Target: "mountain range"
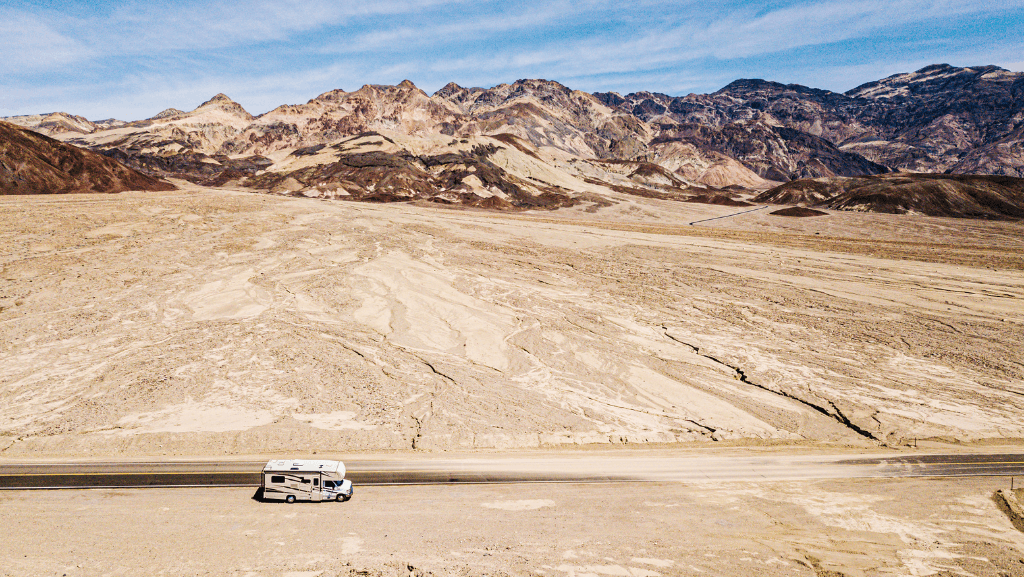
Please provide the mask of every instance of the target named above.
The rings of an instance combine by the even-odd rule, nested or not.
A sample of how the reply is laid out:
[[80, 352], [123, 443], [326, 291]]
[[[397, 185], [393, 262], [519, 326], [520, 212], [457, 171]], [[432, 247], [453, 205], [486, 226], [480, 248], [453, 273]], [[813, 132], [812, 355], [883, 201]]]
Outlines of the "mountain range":
[[171, 108], [145, 120], [126, 122], [111, 119], [97, 122], [65, 113], [11, 117], [4, 120], [105, 155], [151, 176], [179, 178], [206, 185], [241, 185], [288, 194], [386, 201], [416, 199], [499, 208], [559, 207], [607, 192], [703, 202], [730, 202], [741, 191], [763, 191], [792, 180], [871, 176], [899, 172], [1024, 176], [1024, 74], [992, 66], [958, 67], [936, 65], [862, 85], [844, 93], [758, 80], [737, 80], [716, 92], [675, 97], [651, 92], [589, 94], [546, 80], [522, 80], [489, 88], [465, 88], [452, 83], [429, 95], [407, 80], [395, 86], [368, 85], [354, 91], [332, 90], [302, 104], [281, 106], [255, 117], [222, 93], [189, 112]]

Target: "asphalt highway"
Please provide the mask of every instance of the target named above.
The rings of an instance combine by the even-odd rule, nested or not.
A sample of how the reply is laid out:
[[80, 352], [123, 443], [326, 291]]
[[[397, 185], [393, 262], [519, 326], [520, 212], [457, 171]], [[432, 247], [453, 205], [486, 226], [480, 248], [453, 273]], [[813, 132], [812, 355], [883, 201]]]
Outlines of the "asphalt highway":
[[[480, 459], [346, 460], [347, 478], [357, 485], [566, 482], [578, 483], [623, 482], [707, 482], [811, 479], [988, 476], [1024, 476], [1024, 454], [922, 454], [879, 457], [875, 456], [654, 457], [636, 457], [494, 458]], [[0, 489], [33, 489], [258, 486], [265, 461], [142, 461], [122, 462], [0, 463]]]

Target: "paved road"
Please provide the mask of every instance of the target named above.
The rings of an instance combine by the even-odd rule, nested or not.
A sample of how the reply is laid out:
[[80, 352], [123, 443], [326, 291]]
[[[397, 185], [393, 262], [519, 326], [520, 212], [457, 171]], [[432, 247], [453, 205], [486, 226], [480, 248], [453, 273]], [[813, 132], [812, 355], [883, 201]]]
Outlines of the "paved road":
[[[348, 478], [358, 485], [554, 482], [695, 482], [860, 478], [987, 476], [1024, 476], [1024, 454], [920, 454], [887, 457], [813, 456], [718, 457], [625, 457], [503, 458], [445, 460], [422, 459], [399, 461], [346, 460]], [[0, 489], [34, 489], [128, 487], [257, 486], [264, 461], [157, 461], [147, 462], [22, 463], [0, 464]]]

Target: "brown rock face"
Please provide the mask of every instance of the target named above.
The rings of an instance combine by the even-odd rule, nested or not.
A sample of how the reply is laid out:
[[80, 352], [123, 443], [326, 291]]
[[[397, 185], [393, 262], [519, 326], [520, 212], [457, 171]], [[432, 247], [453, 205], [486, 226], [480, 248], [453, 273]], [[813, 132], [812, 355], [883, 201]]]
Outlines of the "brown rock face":
[[879, 174], [890, 171], [887, 167], [870, 161], [859, 155], [841, 150], [827, 140], [795, 129], [771, 125], [762, 119], [729, 123], [718, 127], [690, 123], [662, 124], [660, 132], [651, 145], [678, 142], [693, 145], [705, 155], [723, 154], [739, 161], [763, 179], [783, 182], [798, 178], [827, 177], [841, 175]]
[[90, 121], [84, 117], [60, 112], [56, 113], [10, 117], [3, 120], [48, 136], [80, 135], [89, 133], [98, 129], [99, 125]]
[[943, 217], [988, 219], [999, 220], [1024, 218], [1024, 179], [1001, 176], [979, 175], [947, 175], [899, 173], [875, 176], [792, 181], [767, 191], [756, 197], [754, 201], [775, 204], [800, 204], [840, 210], [897, 214], [917, 214]]
[[370, 131], [392, 131], [409, 135], [454, 134], [454, 127], [460, 124], [459, 114], [414, 86], [411, 82], [406, 81], [397, 86], [366, 85], [354, 92], [335, 90], [322, 94], [305, 104], [281, 106], [257, 118], [241, 132], [223, 144], [218, 152], [225, 154], [267, 154], [286, 149], [336, 143], [342, 139]]
[[1024, 123], [1013, 132], [997, 141], [972, 150], [963, 157], [949, 170], [953, 173], [964, 174], [989, 174], [1010, 176], [1024, 179]]
[[54, 140], [42, 135], [6, 122], [0, 122], [0, 194], [114, 193], [130, 190], [175, 190], [175, 186], [132, 170], [105, 156]]
[[[494, 144], [479, 144], [470, 150], [431, 155], [414, 155], [403, 149], [388, 152], [367, 147], [368, 141], [388, 139], [376, 133], [369, 132], [344, 140], [329, 148], [321, 145], [295, 150], [290, 156], [330, 155], [333, 161], [314, 163], [299, 169], [263, 173], [244, 181], [247, 186], [278, 193], [312, 195], [319, 197], [375, 202], [420, 201], [503, 210], [524, 209], [550, 209], [571, 206], [578, 202], [567, 191], [555, 186], [539, 186], [510, 173], [493, 162], [491, 157], [504, 149]], [[495, 140], [507, 143], [514, 142], [514, 137]]]
[[[654, 125], [689, 124], [725, 131], [730, 124], [755, 122], [798, 132], [796, 139], [805, 143], [793, 151], [783, 135], [782, 140], [768, 130], [752, 131], [741, 140], [745, 147], [771, 149], [770, 158], [736, 158], [761, 175], [770, 178], [769, 169], [784, 175], [800, 162], [809, 168], [797, 171], [797, 177], [851, 176], [879, 173], [864, 169], [866, 161], [900, 171], [1003, 174], [1016, 175], [1017, 169], [1006, 169], [1007, 163], [1014, 165], [1014, 148], [1003, 141], [1024, 124], [1024, 73], [1011, 72], [992, 65], [958, 68], [947, 65], [933, 65], [911, 73], [899, 74], [855, 88], [843, 94], [796, 85], [788, 85], [762, 80], [737, 80], [714, 94], [675, 97], [645, 91], [624, 96], [613, 93], [596, 94], [602, 101]], [[719, 139], [700, 140], [701, 147], [733, 155], [736, 147]], [[822, 147], [810, 146], [805, 134], [829, 143]], [[828, 148], [837, 148], [851, 156], [838, 155]]]
[[717, 153], [732, 157], [763, 178], [776, 181], [842, 175], [879, 174], [889, 171], [888, 167], [871, 161], [854, 151], [839, 150], [837, 143], [853, 136], [860, 136], [866, 130], [851, 113], [842, 107], [853, 100], [843, 95], [796, 85], [786, 85], [760, 80], [739, 80], [713, 94], [676, 97], [647, 92], [634, 93], [623, 97], [613, 93], [596, 94], [598, 98], [620, 110], [628, 111], [659, 130], [651, 144], [674, 141], [690, 143], [706, 154]]
[[804, 207], [791, 207], [777, 210], [770, 213], [771, 215], [789, 217], [796, 217], [800, 218], [820, 216], [827, 216], [828, 213], [821, 211]]
[[554, 81], [540, 80], [520, 80], [512, 84], [502, 84], [489, 89], [466, 89], [451, 83], [434, 94], [434, 98], [445, 101], [464, 116], [463, 124], [457, 129], [457, 134], [466, 136], [480, 134], [511, 133], [538, 147], [547, 147], [587, 158], [633, 159], [644, 152], [651, 136], [650, 128], [646, 124], [629, 114], [610, 108], [593, 95], [570, 89]]

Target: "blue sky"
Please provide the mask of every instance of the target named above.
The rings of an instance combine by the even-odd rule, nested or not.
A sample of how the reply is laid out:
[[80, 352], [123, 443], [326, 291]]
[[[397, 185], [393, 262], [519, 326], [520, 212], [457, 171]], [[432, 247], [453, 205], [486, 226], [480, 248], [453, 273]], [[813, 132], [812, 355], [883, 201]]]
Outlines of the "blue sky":
[[991, 64], [1024, 71], [1024, 0], [976, 1], [874, 0], [787, 0], [778, 2], [657, 0], [630, 2], [598, 0], [565, 1], [378, 0], [374, 2], [289, 1], [268, 2], [116, 1], [6, 0], [0, 8], [0, 116], [65, 111], [95, 119], [113, 117], [130, 120], [148, 117], [170, 106], [188, 110], [222, 91], [256, 115], [281, 104], [304, 102], [330, 89], [354, 90], [364, 84], [394, 84], [408, 78], [430, 94], [451, 80], [465, 86], [490, 86], [523, 78], [550, 78], [578, 90], [627, 92], [647, 90], [677, 95], [715, 91], [736, 78], [760, 78], [843, 91], [868, 81], [942, 62], [960, 66]]

